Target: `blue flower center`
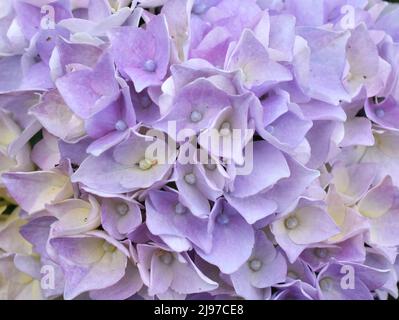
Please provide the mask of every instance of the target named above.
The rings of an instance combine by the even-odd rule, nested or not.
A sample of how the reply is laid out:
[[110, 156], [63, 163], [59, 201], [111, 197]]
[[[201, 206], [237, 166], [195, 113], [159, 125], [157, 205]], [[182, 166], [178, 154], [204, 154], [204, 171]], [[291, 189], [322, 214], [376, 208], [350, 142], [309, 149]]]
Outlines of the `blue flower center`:
[[286, 218], [284, 223], [286, 228], [290, 230], [292, 230], [296, 228], [299, 224], [299, 223], [298, 219], [294, 216], [293, 216]]
[[225, 214], [223, 213], [218, 215], [216, 220], [218, 221], [216, 222], [222, 225], [225, 225], [229, 223], [230, 222], [230, 218]]
[[255, 259], [250, 260], [248, 264], [250, 269], [253, 271], [257, 272], [258, 271], [262, 268], [263, 262], [258, 259], [255, 258]]
[[127, 128], [128, 127], [126, 123], [124, 123], [126, 122], [122, 120], [118, 120], [115, 124], [115, 129], [118, 131], [125, 131]]
[[202, 120], [203, 116], [202, 113], [196, 110], [195, 110], [191, 112], [190, 117], [191, 122], [196, 123]]
[[184, 207], [181, 203], [177, 203], [175, 207], [175, 213], [179, 215], [183, 215], [186, 211], [186, 207]]
[[193, 173], [189, 173], [184, 176], [184, 179], [187, 184], [194, 185], [196, 182], [196, 177]]
[[385, 115], [385, 111], [383, 109], [379, 108], [378, 107], [375, 111], [376, 116], [380, 118], [384, 117]]
[[150, 59], [149, 59], [145, 61], [144, 65], [144, 69], [149, 72], [154, 72], [156, 70], [157, 66], [156, 62], [154, 60]]
[[129, 209], [128, 205], [124, 203], [121, 203], [117, 205], [116, 209], [118, 213], [122, 216], [126, 215], [128, 213]]

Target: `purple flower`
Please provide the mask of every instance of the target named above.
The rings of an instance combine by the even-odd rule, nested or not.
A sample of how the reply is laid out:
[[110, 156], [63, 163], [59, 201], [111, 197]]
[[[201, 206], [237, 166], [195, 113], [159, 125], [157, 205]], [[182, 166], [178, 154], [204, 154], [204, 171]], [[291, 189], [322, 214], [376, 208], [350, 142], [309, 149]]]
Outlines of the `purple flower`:
[[296, 209], [292, 212], [286, 214], [272, 224], [271, 229], [275, 237], [277, 242], [283, 249], [287, 255], [292, 264], [300, 254], [309, 244], [323, 241], [339, 233], [339, 229], [325, 210], [322, 204], [317, 202], [312, 202], [304, 199], [300, 201]]
[[[154, 142], [154, 137], [144, 136], [133, 131], [128, 139], [97, 157], [93, 156], [89, 156], [81, 165], [78, 171], [72, 176], [72, 182], [79, 182], [84, 184], [92, 189], [108, 193], [114, 194], [127, 192], [143, 188], [148, 188], [155, 183], [166, 178], [173, 162], [175, 151], [173, 148], [169, 148], [164, 141]], [[158, 160], [154, 154], [149, 154], [148, 148], [155, 143], [166, 151], [167, 158]]]
[[[224, 200], [218, 200], [210, 215], [208, 229], [212, 236], [212, 248], [208, 253], [198, 248], [197, 252], [203, 259], [219, 267], [222, 272], [229, 274], [237, 271], [242, 264], [250, 257], [252, 249], [254, 245], [254, 229], [239, 215], [240, 214]], [[236, 247], [240, 247], [240, 250], [235, 250]]]
[[140, 209], [139, 204], [135, 202], [128, 199], [115, 197], [111, 198], [103, 198], [101, 202], [101, 220], [103, 228], [114, 238], [120, 240], [124, 239], [129, 234], [135, 230], [142, 222], [142, 218]]
[[70, 67], [70, 72], [59, 78], [56, 81], [57, 88], [68, 106], [78, 116], [84, 119], [89, 118], [106, 107], [118, 97], [119, 93], [118, 84], [114, 74], [115, 72], [113, 62], [108, 53], [104, 53], [98, 60], [95, 66], [91, 68], [85, 65], [73, 66]]
[[56, 259], [63, 269], [65, 280], [64, 299], [72, 299], [82, 293], [93, 290], [98, 290], [108, 288], [117, 283], [125, 274], [128, 264], [128, 260], [130, 256], [129, 250], [121, 244], [104, 233], [98, 231], [93, 232], [76, 236], [64, 237], [58, 237], [50, 239], [50, 244], [53, 248], [56, 255]]
[[166, 291], [172, 291], [181, 294], [199, 293], [206, 291], [211, 291], [217, 288], [217, 284], [203, 274], [194, 264], [187, 254], [183, 254], [175, 253], [153, 245], [144, 245], [138, 245], [139, 269], [144, 282], [148, 287], [148, 291], [149, 295], [156, 295], [165, 294]]
[[195, 216], [191, 213], [189, 208], [185, 207], [178, 199], [178, 194], [174, 192], [156, 191], [151, 191], [147, 199], [146, 206], [147, 219], [146, 223], [151, 233], [160, 237], [169, 247], [178, 252], [187, 251], [191, 249], [193, 245], [197, 246], [206, 252], [210, 251], [212, 244], [212, 237], [207, 231], [208, 224], [206, 219], [202, 219]]
[[3, 181], [12, 196], [24, 210], [31, 214], [44, 209], [46, 205], [50, 204], [70, 198], [73, 194], [73, 188], [69, 178], [61, 168], [56, 168], [49, 171], [24, 172], [6, 173], [2, 175]]
[[113, 29], [110, 33], [110, 39], [112, 46], [111, 50], [117, 67], [133, 81], [136, 91], [140, 92], [144, 89], [150, 86], [160, 85], [166, 73], [169, 62], [169, 53], [170, 47], [168, 31], [165, 16], [159, 15], [150, 20], [146, 25], [146, 29], [130, 27], [122, 27], [118, 29]]
[[0, 299], [90, 299], [94, 300], [201, 299], [315, 300], [385, 299], [398, 297], [399, 200], [399, 81], [398, 8], [384, 1], [310, 0], [137, 0], [2, 0], [0, 6]]
[[250, 258], [235, 272], [230, 275], [232, 282], [237, 293], [247, 299], [258, 299], [262, 298], [262, 291], [261, 289], [269, 287], [277, 283], [285, 281], [287, 268], [286, 261], [282, 254], [276, 250], [271, 242], [266, 237], [264, 233], [257, 231], [255, 238], [255, 245]]

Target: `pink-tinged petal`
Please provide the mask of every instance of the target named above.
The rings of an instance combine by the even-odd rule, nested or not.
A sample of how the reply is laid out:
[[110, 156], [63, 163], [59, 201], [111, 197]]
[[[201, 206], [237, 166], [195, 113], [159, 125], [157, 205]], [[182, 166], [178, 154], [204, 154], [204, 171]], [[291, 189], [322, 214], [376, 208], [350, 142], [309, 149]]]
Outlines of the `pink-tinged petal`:
[[136, 123], [135, 113], [130, 94], [130, 90], [126, 82], [121, 78], [117, 78], [122, 88], [117, 99], [104, 109], [100, 111], [90, 118], [85, 121], [85, 127], [89, 136], [96, 139], [116, 130], [122, 132], [135, 125]]
[[[216, 116], [223, 108], [231, 105], [230, 96], [225, 91], [218, 87], [209, 80], [202, 77], [195, 80], [184, 86], [174, 98], [172, 107], [163, 118], [154, 124], [154, 127], [167, 131], [169, 121], [176, 121], [176, 131], [178, 132], [183, 129], [191, 129], [196, 133], [203, 129], [208, 128], [209, 126]], [[177, 137], [184, 141], [185, 137]]]
[[[94, 68], [99, 59], [103, 53], [102, 49], [94, 45], [83, 43], [78, 43], [70, 42], [60, 36], [57, 40], [57, 44], [55, 49], [57, 54], [57, 62], [59, 70], [52, 70], [55, 79], [67, 73], [69, 66], [80, 65], [89, 67]], [[52, 67], [51, 60], [50, 61], [50, 67]], [[54, 59], [54, 52], [53, 57]]]
[[207, 33], [203, 38], [196, 48], [190, 51], [190, 57], [201, 58], [210, 62], [214, 65], [218, 67], [222, 67], [225, 61], [224, 61], [226, 53], [228, 50], [228, 46], [231, 39], [231, 34], [226, 27], [216, 26]]
[[[27, 39], [31, 39], [37, 32], [40, 27], [41, 22], [43, 15], [41, 12], [41, 7], [44, 5], [49, 3], [49, 1], [17, 1], [14, 5], [17, 20], [20, 25], [22, 30], [24, 34]], [[54, 22], [57, 23], [64, 19], [70, 18], [72, 15], [70, 8], [69, 3], [64, 1], [53, 1], [52, 5], [54, 12]]]

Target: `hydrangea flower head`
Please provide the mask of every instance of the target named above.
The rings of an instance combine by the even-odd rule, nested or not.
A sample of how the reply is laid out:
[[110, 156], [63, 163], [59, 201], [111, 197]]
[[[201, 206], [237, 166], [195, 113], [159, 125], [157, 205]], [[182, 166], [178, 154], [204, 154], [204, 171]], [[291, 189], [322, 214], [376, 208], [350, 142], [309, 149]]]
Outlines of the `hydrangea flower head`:
[[178, 299], [337, 300], [398, 298], [399, 191], [399, 6], [382, 0], [318, 0], [135, 0], [6, 0], [0, 1], [0, 299], [74, 299], [151, 300]]

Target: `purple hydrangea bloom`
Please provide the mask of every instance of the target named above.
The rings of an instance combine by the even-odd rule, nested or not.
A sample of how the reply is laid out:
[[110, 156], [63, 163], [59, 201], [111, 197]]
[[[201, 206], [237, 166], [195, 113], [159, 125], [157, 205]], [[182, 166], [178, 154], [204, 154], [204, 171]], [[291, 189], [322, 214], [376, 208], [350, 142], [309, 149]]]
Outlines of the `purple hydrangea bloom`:
[[305, 0], [109, 0], [87, 1], [65, 0], [0, 0], [0, 299], [152, 299], [178, 299], [337, 300], [398, 298], [399, 258], [399, 10], [398, 6], [381, 0]]

